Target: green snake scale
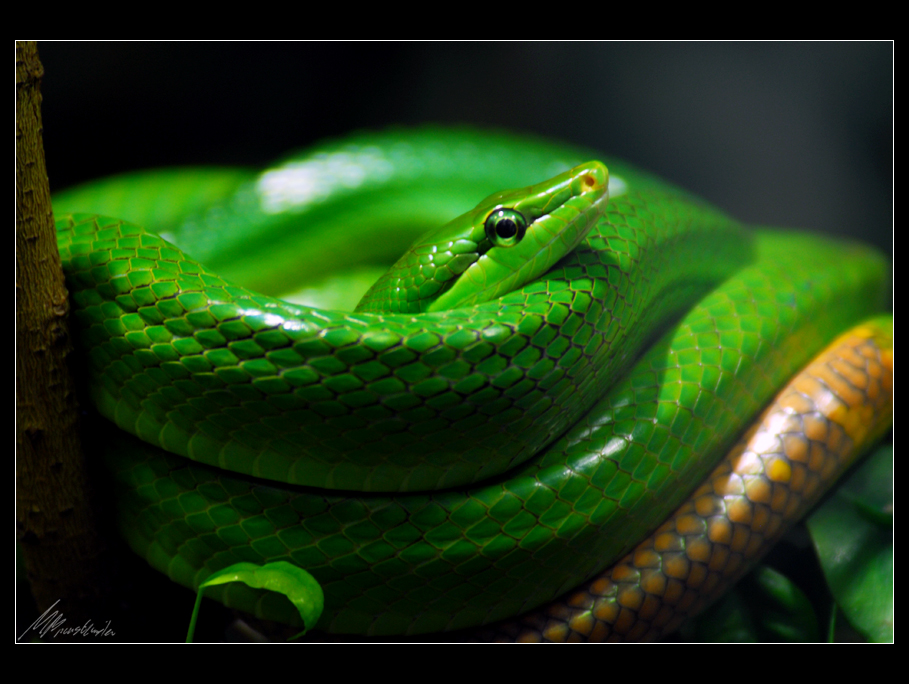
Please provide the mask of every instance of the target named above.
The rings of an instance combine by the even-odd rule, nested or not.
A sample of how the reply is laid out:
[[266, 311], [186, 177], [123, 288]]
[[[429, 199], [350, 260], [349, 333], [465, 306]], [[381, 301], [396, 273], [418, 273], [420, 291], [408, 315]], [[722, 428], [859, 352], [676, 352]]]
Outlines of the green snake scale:
[[[134, 550], [175, 581], [192, 588], [214, 571], [240, 561], [290, 560], [312, 573], [324, 588], [327, 606], [318, 627], [339, 633], [412, 634], [485, 624], [529, 610], [571, 589], [631, 549], [695, 488], [784, 381], [840, 331], [887, 306], [889, 267], [870, 247], [793, 232], [749, 231], [705, 202], [619, 161], [609, 160], [609, 204], [581, 244], [546, 271], [493, 300], [423, 313], [348, 312], [292, 304], [274, 297], [301, 288], [303, 277], [331, 282], [338, 269], [370, 273], [369, 264], [392, 262], [425, 230], [443, 224], [497, 189], [525, 187], [599, 155], [547, 141], [459, 129], [427, 128], [355, 135], [290, 157], [263, 171], [198, 169], [145, 173], [103, 181], [55, 197], [59, 240], [94, 404], [123, 430], [111, 429], [108, 463], [115, 474], [121, 528]], [[225, 603], [276, 619], [293, 620], [287, 601], [233, 583], [216, 592]], [[121, 217], [134, 223], [82, 214], [62, 215], [76, 210]]]

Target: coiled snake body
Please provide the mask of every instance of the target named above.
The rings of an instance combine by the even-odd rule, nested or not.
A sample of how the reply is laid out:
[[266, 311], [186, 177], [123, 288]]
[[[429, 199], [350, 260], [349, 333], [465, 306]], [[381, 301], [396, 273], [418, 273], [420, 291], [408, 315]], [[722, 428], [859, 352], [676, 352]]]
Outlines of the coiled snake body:
[[[593, 226], [575, 250], [560, 237], [545, 239], [533, 254], [548, 253], [546, 265], [482, 299], [457, 300], [438, 311], [386, 309], [383, 302], [352, 313], [293, 305], [247, 288], [287, 293], [294, 272], [322, 276], [344, 261], [392, 260], [427, 227], [440, 225], [493, 191], [539, 182], [585, 162], [591, 154], [552, 143], [463, 130], [425, 129], [355, 136], [293, 157], [257, 175], [233, 170], [199, 170], [108, 181], [55, 199], [55, 211], [88, 210], [159, 227], [160, 236], [124, 222], [77, 214], [58, 221], [58, 236], [97, 409], [138, 440], [117, 432], [109, 460], [118, 480], [121, 526], [134, 549], [177, 582], [193, 588], [212, 572], [238, 561], [290, 560], [314, 574], [326, 592], [326, 609], [319, 627], [340, 633], [417, 633], [486, 624], [533, 608], [569, 590], [631, 549], [692, 491], [778, 387], [837, 333], [886, 306], [888, 263], [870, 248], [796, 233], [749, 232], [718, 209], [620, 162], [609, 161], [609, 201], [570, 202], [599, 187], [600, 166], [581, 166], [585, 188], [554, 198], [553, 184], [533, 188], [546, 196], [544, 218], [555, 204]], [[444, 234], [451, 251], [413, 248], [411, 258], [442, 273], [443, 292], [457, 280], [462, 254], [477, 254], [479, 241]], [[278, 598], [232, 584], [222, 590], [222, 600], [269, 617], [291, 619]], [[452, 226], [483, 225], [492, 208], [519, 204], [520, 193], [487, 203]], [[152, 186], [163, 187], [171, 204], [141, 204]], [[512, 268], [507, 257], [486, 256], [498, 269]], [[397, 288], [385, 279], [377, 298]]]

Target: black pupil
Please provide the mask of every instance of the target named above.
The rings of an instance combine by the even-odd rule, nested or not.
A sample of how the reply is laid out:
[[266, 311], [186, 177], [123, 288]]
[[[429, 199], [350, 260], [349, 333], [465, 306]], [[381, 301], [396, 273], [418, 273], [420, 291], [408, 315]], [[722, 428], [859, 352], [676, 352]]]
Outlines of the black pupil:
[[517, 227], [515, 221], [509, 218], [502, 218], [496, 225], [496, 232], [499, 237], [505, 239], [513, 237], [517, 232]]

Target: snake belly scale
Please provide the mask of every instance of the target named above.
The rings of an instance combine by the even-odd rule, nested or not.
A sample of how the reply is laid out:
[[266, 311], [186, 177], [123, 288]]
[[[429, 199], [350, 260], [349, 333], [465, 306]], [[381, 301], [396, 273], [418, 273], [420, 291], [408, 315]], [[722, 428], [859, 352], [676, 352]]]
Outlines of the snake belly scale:
[[[236, 259], [238, 214], [266, 173], [231, 188], [219, 211], [180, 219], [165, 230], [189, 256], [197, 246], [208, 268], [152, 233], [131, 224], [84, 215], [60, 218], [58, 233], [98, 411], [144, 442], [112, 430], [111, 466], [116, 474], [122, 527], [134, 549], [177, 582], [193, 587], [213, 571], [239, 561], [291, 560], [315, 575], [327, 594], [321, 627], [337, 632], [414, 633], [483, 624], [527, 610], [566, 591], [627, 551], [683, 500], [779, 386], [840, 330], [885, 306], [887, 263], [869, 248], [798, 234], [745, 231], [738, 223], [694, 197], [618, 163], [607, 162], [617, 192], [583, 243], [542, 276], [491, 302], [424, 314], [353, 314], [299, 307], [236, 285], [213, 269]], [[426, 184], [453, 198], [466, 182], [453, 172], [450, 191], [426, 158], [470, 156], [470, 150], [497, 150], [527, 177], [508, 176], [474, 196], [528, 183], [584, 161], [576, 150], [497, 135], [445, 130], [364, 136], [294, 158], [279, 168], [323, 162], [332, 155], [383, 157], [387, 194], [369, 186], [361, 211], [387, 221], [388, 201], [422, 203]], [[282, 617], [276, 598], [233, 585], [223, 591], [224, 601], [272, 617]], [[287, 240], [278, 210], [243, 233], [256, 243]], [[206, 221], [226, 215], [223, 246], [213, 245]], [[666, 325], [668, 329], [628, 372], [627, 368]], [[423, 467], [416, 460], [430, 450], [443, 458]], [[209, 466], [229, 467], [255, 479], [234, 477]], [[80, 204], [84, 210], [108, 212], [106, 207]], [[360, 488], [404, 493], [353, 493]], [[76, 194], [59, 202], [75, 209]], [[358, 201], [345, 196], [347, 213]]]

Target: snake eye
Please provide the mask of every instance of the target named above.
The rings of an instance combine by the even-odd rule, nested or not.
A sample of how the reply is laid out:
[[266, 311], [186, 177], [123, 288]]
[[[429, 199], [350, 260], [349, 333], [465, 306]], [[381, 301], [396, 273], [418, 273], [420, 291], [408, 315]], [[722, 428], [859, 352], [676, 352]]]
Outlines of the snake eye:
[[501, 208], [493, 211], [487, 218], [485, 222], [485, 229], [487, 237], [495, 246], [504, 247], [510, 247], [520, 242], [525, 234], [527, 223], [522, 214], [512, 209]]

